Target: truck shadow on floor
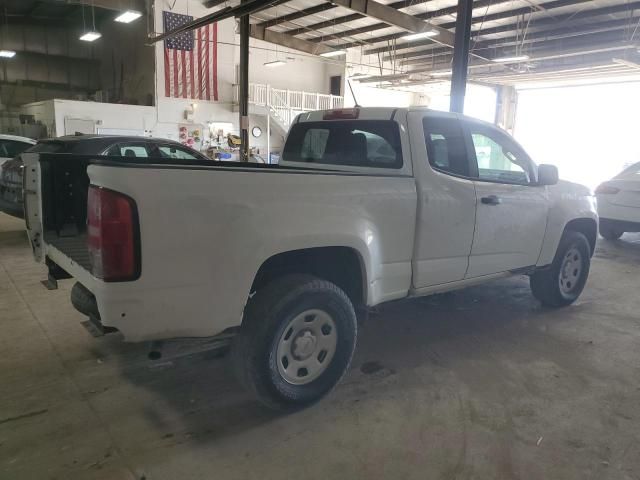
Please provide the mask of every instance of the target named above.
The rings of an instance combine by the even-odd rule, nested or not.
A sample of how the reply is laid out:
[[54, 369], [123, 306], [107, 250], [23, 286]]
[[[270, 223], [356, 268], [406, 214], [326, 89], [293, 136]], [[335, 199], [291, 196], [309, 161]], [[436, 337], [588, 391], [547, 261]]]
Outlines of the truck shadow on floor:
[[[490, 371], [494, 389], [500, 390], [505, 379], [500, 375], [508, 375], [504, 363], [515, 362], [524, 365], [539, 361], [551, 361], [570, 372], [581, 372], [580, 340], [564, 340], [546, 333], [569, 321], [582, 321], [580, 315], [591, 312], [600, 295], [610, 295], [601, 288], [588, 289], [573, 307], [557, 310], [545, 310], [531, 295], [527, 277], [515, 277], [445, 294], [388, 303], [377, 308], [359, 327], [358, 345], [350, 371], [332, 394], [317, 405], [294, 415], [302, 421], [321, 412], [353, 408], [393, 390], [414, 387], [425, 390], [424, 379], [436, 373], [452, 374], [469, 378], [469, 365], [482, 364], [481, 376]], [[107, 353], [118, 360], [119, 376], [137, 388], [150, 392], [154, 401], [145, 396], [139, 400], [145, 416], [154, 427], [162, 444], [213, 443], [282, 419], [282, 414], [271, 412], [254, 401], [236, 382], [230, 355], [219, 358], [218, 351], [207, 351], [151, 362], [146, 359], [148, 345], [123, 344], [118, 337], [102, 341], [96, 356]], [[602, 241], [598, 247], [598, 256], [606, 260], [610, 254], [635, 258], [637, 235], [611, 245]], [[630, 246], [631, 254], [618, 251]]]
[[[519, 335], [530, 317], [540, 317], [541, 308], [530, 296], [527, 278], [516, 278], [483, 286], [431, 297], [395, 302], [380, 307], [360, 326], [358, 345], [351, 370], [330, 397], [311, 409], [333, 407], [365, 390], [375, 390], [383, 378], [405, 372], [420, 365], [445, 367], [452, 356], [466, 356], [474, 349], [483, 348], [484, 340]], [[150, 363], [145, 358], [147, 352], [143, 345], [114, 344], [113, 348], [121, 351], [118, 357], [122, 376], [137, 387], [149, 390], [159, 401], [144, 403], [145, 415], [167, 441], [175, 443], [190, 442], [212, 442], [255, 428], [283, 416], [268, 410], [252, 400], [234, 379], [231, 355], [218, 358], [218, 352], [202, 352], [167, 361], [163, 359]], [[177, 431], [164, 418], [180, 416], [181, 429]], [[468, 342], [476, 343], [472, 350]]]

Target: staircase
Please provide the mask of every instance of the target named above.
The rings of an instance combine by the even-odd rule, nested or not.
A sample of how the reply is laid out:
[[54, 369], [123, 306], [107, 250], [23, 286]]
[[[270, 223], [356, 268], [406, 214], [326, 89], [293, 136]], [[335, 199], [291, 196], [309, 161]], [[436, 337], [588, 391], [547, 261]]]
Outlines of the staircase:
[[[269, 116], [272, 123], [286, 133], [297, 114], [311, 111], [342, 108], [344, 97], [324, 94], [273, 88], [269, 85], [249, 83], [249, 101], [250, 113]], [[236, 105], [238, 100], [238, 90], [237, 85], [234, 91], [234, 98]]]

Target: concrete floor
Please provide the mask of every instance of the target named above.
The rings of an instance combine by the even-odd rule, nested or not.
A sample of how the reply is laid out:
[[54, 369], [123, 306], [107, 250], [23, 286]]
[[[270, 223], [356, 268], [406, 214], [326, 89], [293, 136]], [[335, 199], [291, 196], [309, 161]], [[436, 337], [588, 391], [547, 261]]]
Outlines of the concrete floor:
[[206, 351], [151, 365], [146, 359], [146, 346], [122, 344], [117, 336], [94, 339], [80, 326], [81, 315], [73, 310], [68, 300], [71, 281], [62, 282], [59, 291], [47, 291], [40, 283], [45, 269], [33, 262], [20, 222], [0, 215], [0, 479], [297, 479], [640, 479], [640, 235], [625, 235], [620, 242], [599, 244], [588, 285], [578, 304], [559, 311], [542, 310], [530, 295], [526, 278], [516, 278], [452, 294], [386, 305], [361, 328], [358, 349], [350, 372], [332, 395], [314, 407], [289, 416], [276, 416], [252, 402], [233, 381], [228, 358], [217, 359]]

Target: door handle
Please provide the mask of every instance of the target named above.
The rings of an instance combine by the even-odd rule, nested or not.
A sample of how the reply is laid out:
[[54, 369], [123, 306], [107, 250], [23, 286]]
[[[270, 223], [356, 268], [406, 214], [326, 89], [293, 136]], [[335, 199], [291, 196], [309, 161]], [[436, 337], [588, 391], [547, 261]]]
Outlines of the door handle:
[[498, 205], [502, 203], [502, 199], [495, 195], [488, 195], [490, 196], [482, 197], [480, 201], [484, 204], [489, 205]]

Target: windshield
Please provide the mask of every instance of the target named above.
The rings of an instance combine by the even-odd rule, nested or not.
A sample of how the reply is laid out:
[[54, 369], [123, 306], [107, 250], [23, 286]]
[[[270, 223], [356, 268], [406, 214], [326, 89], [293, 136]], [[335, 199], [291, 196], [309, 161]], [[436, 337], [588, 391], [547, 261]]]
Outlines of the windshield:
[[387, 120], [351, 120], [347, 121], [329, 121], [307, 122], [295, 124], [291, 129], [285, 145], [282, 160], [286, 162], [313, 163], [317, 164], [398, 169], [402, 167], [402, 156], [399, 132], [397, 123]]

